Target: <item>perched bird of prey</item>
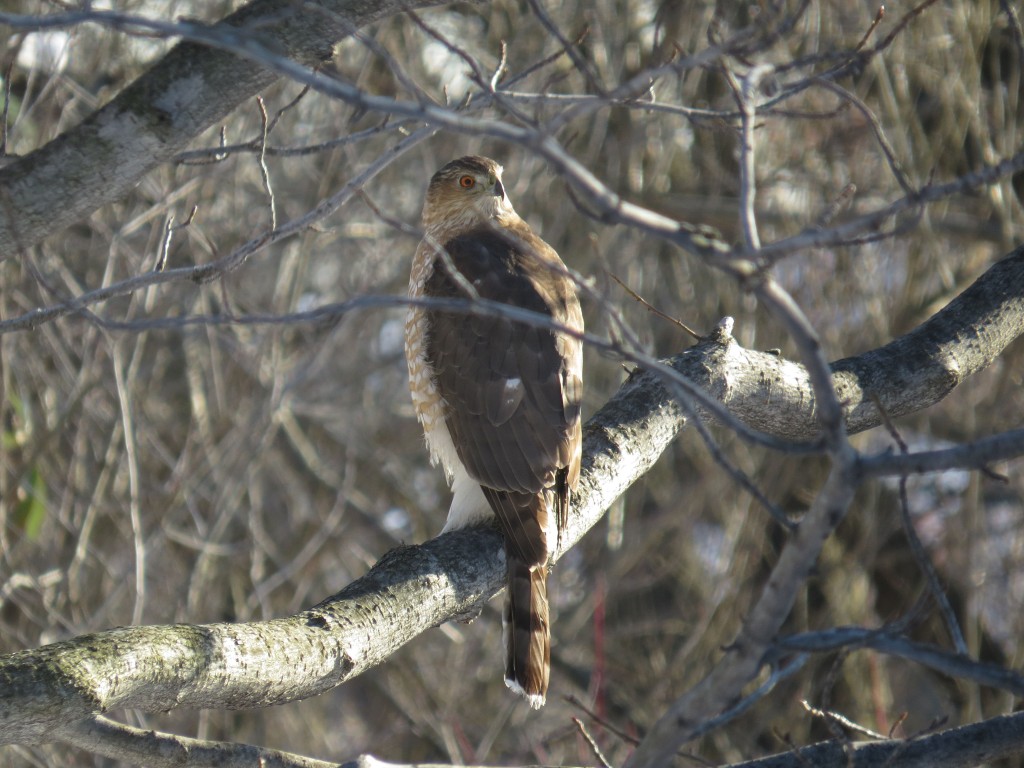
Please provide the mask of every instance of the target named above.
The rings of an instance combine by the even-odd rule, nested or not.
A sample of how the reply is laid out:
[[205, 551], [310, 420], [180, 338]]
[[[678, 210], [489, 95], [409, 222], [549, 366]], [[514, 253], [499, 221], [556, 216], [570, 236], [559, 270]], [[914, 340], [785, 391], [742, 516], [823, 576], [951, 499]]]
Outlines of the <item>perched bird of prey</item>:
[[413, 401], [434, 462], [442, 463], [454, 492], [444, 531], [488, 521], [495, 516], [504, 537], [509, 579], [502, 626], [506, 648], [505, 682], [537, 709], [544, 704], [549, 679], [550, 653], [547, 565], [566, 523], [569, 501], [579, 479], [581, 451], [582, 341], [567, 333], [490, 314], [470, 306], [478, 298], [537, 313], [560, 325], [582, 333], [583, 319], [572, 280], [558, 254], [517, 215], [502, 183], [502, 167], [488, 157], [468, 156], [448, 163], [431, 177], [421, 217], [425, 234], [414, 255], [408, 294], [414, 298], [467, 301], [468, 312], [445, 311], [427, 306], [411, 306], [406, 324], [406, 352]]

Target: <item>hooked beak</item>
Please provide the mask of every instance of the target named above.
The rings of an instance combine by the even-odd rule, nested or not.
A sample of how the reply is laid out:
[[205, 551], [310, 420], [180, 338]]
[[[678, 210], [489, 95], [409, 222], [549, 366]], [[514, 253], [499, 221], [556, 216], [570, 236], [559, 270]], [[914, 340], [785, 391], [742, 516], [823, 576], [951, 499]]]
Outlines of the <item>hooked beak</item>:
[[505, 198], [505, 192], [504, 188], [500, 179], [496, 179], [495, 183], [492, 189], [494, 196]]

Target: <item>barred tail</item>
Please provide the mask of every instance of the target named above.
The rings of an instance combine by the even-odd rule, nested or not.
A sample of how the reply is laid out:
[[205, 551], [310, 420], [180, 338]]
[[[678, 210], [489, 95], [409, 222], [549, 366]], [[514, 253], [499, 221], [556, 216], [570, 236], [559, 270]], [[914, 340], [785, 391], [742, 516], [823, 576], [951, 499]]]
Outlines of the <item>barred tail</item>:
[[506, 650], [505, 682], [509, 688], [525, 697], [533, 708], [540, 708], [544, 704], [549, 681], [550, 653], [549, 610], [547, 596], [547, 568], [543, 565], [529, 566], [514, 555], [508, 554], [508, 586], [503, 618], [503, 632]]

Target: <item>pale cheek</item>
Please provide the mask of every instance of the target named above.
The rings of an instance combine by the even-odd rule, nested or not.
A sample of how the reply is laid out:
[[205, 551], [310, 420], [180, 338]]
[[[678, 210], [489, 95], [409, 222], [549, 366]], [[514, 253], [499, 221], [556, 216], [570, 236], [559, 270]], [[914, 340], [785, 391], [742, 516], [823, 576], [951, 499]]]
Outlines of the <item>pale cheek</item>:
[[490, 194], [477, 193], [457, 194], [443, 198], [437, 197], [430, 199], [424, 209], [423, 224], [428, 234], [438, 241], [473, 228], [487, 221], [496, 219], [501, 220], [516, 217], [514, 209], [507, 197], [496, 197]]

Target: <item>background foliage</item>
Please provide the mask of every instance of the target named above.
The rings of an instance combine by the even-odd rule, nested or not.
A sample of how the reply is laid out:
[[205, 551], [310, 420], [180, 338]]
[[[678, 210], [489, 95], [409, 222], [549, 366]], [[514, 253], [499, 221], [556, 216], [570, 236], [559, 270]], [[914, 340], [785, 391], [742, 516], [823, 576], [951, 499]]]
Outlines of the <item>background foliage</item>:
[[[423, 187], [440, 163], [471, 151], [503, 161], [509, 193], [519, 212], [623, 314], [647, 348], [665, 356], [691, 343], [682, 331], [634, 302], [608, 275], [615, 275], [655, 306], [702, 332], [732, 314], [740, 343], [792, 353], [785, 336], [733, 282], [662, 242], [586, 218], [561, 181], [528, 152], [484, 139], [439, 133], [390, 165], [358, 197], [318, 226], [265, 251], [218, 283], [168, 285], [85, 313], [0, 338], [0, 653], [122, 624], [255, 620], [291, 613], [337, 591], [397, 543], [428, 539], [442, 524], [448, 498], [440, 471], [430, 467], [406, 391], [400, 309], [349, 313], [336, 322], [145, 328], [142, 320], [199, 314], [280, 315], [362, 295], [404, 293]], [[125, 715], [130, 722], [210, 738], [239, 740], [341, 760], [369, 750], [386, 759], [497, 762], [592, 762], [571, 721], [573, 696], [628, 734], [641, 733], [729, 642], [782, 541], [778, 529], [689, 432], [554, 571], [554, 669], [548, 707], [536, 714], [508, 695], [500, 681], [500, 623], [494, 606], [471, 625], [448, 625], [413, 642], [382, 667], [321, 698], [263, 711]], [[337, 76], [373, 94], [457, 102], [468, 89], [467, 64], [438, 34], [492, 73], [505, 53], [514, 92], [552, 95], [598, 94], [642, 70], [771, 19], [769, 5], [673, 0], [550, 4], [545, 13], [578, 48], [584, 67], [563, 54], [532, 3], [500, 0], [392, 18], [340, 46], [332, 66]], [[1003, 4], [947, 0], [911, 13], [911, 3], [893, 2], [869, 41], [897, 32], [881, 54], [843, 84], [869, 107], [913, 185], [953, 178], [1018, 152], [1024, 134], [1021, 49]], [[271, 208], [260, 166], [261, 106], [252, 102], [225, 122], [226, 144], [248, 144], [217, 155], [217, 130], [195, 143], [192, 154], [149, 174], [130, 196], [0, 267], [0, 317], [10, 317], [153, 268], [171, 216], [178, 226], [166, 255], [172, 267], [211, 261], [271, 226]], [[1024, 236], [1024, 178], [1017, 178], [931, 206], [896, 238], [791, 256], [774, 270], [815, 324], [831, 360], [873, 348], [915, 327]], [[738, 176], [733, 94], [718, 70], [693, 69], [657, 84], [655, 106], [611, 105], [562, 130], [573, 156], [623, 196], [680, 219], [717, 226], [734, 241]], [[910, 736], [939, 722], [970, 722], [1014, 707], [1008, 695], [946, 679], [899, 660], [863, 652], [824, 659], [729, 726], [701, 740], [693, 751], [709, 760], [737, 760], [831, 735], [799, 702], [831, 707], [876, 730]], [[946, 585], [974, 656], [1016, 667], [1023, 649], [1022, 483], [1014, 464], [1005, 483], [979, 474], [953, 473], [910, 482], [910, 512]], [[775, 112], [758, 113], [758, 217], [765, 242], [801, 231], [839, 200], [845, 217], [904, 194], [864, 114], [825, 89], [811, 87]], [[103, 104], [170, 46], [85, 23], [56, 33], [9, 37], [3, 64], [11, 95], [8, 153], [27, 154]], [[876, 626], [909, 612], [925, 590], [901, 529], [895, 485], [867, 485], [824, 555], [788, 628], [794, 631], [846, 624]], [[264, 157], [279, 223], [311, 210], [412, 129], [283, 82], [263, 94], [272, 124]], [[1019, 343], [938, 406], [897, 424], [906, 439], [925, 446], [980, 437], [1020, 423], [1024, 404]], [[877, 6], [834, 1], [809, 4], [756, 58], [820, 71], [867, 34]], [[736, 463], [788, 512], [799, 513], [822, 479], [820, 461], [756, 450], [720, 431], [715, 434]], [[586, 412], [595, 411], [625, 377], [619, 361], [588, 352]], [[215, 21], [231, 10], [229, 3], [128, 2], [121, 8], [170, 19], [184, 15]], [[11, 765], [92, 764], [93, 758], [42, 748], [8, 748]], [[943, 626], [928, 604], [917, 616], [915, 638], [949, 646]], [[550, 120], [565, 103], [524, 98], [514, 103], [530, 119]], [[613, 763], [630, 749], [621, 737], [591, 725]], [[590, 302], [587, 329], [608, 333], [607, 312]], [[859, 447], [888, 448], [892, 439], [880, 431], [857, 437]], [[23, 2], [23, 12], [44, 12], [48, 4]]]

